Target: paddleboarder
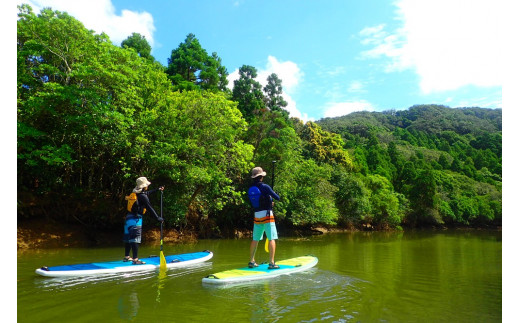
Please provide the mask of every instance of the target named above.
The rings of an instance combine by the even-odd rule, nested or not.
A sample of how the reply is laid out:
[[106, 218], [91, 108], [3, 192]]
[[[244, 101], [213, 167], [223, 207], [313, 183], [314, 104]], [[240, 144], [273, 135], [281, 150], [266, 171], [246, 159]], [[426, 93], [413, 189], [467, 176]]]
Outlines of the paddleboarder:
[[[143, 264], [146, 263], [138, 259], [138, 247], [141, 242], [142, 228], [142, 216], [148, 212], [155, 216], [159, 222], [163, 222], [163, 218], [161, 218], [153, 208], [149, 199], [149, 195], [159, 190], [163, 192], [164, 188], [163, 185], [157, 189], [148, 190], [148, 186], [151, 184], [146, 177], [139, 177], [136, 181], [136, 186], [130, 195], [126, 196], [128, 213], [125, 218], [124, 231], [125, 253], [124, 261], [132, 261], [135, 265]], [[131, 249], [133, 258], [129, 256]]]
[[250, 246], [250, 259], [248, 265], [249, 269], [259, 266], [255, 261], [255, 255], [258, 243], [263, 237], [264, 231], [268, 240], [269, 258], [269, 269], [279, 269], [274, 260], [275, 254], [276, 244], [275, 240], [278, 239], [277, 231], [274, 216], [272, 210], [274, 204], [273, 199], [280, 200], [280, 198], [269, 185], [263, 183], [263, 179], [266, 175], [266, 172], [260, 167], [256, 167], [252, 169], [252, 173], [253, 185], [248, 189], [248, 194], [254, 210], [254, 218], [253, 239]]

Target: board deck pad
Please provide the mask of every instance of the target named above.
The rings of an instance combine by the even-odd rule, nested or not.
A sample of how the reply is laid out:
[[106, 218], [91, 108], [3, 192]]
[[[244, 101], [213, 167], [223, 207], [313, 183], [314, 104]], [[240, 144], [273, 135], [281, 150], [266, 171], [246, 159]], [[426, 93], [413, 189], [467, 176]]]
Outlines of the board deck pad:
[[303, 256], [279, 261], [275, 263], [281, 268], [277, 269], [268, 269], [268, 264], [262, 264], [257, 267], [253, 268], [244, 267], [242, 268], [228, 270], [208, 275], [202, 279], [202, 283], [215, 284], [222, 284], [244, 282], [271, 278], [292, 273], [303, 271], [313, 267], [318, 263], [318, 258], [313, 256]]
[[[159, 268], [160, 264], [160, 256], [152, 256], [154, 257], [140, 258], [140, 260], [145, 262], [145, 264], [137, 265], [132, 264], [132, 262], [125, 262], [122, 260], [117, 261], [99, 262], [79, 264], [45, 267], [40, 268], [35, 271], [37, 274], [48, 277], [55, 277], [78, 276], [87, 275], [106, 274], [124, 272], [138, 271], [153, 270]], [[214, 256], [212, 252], [206, 250], [201, 252], [189, 253], [165, 256], [167, 268], [183, 267], [202, 262], [210, 259]]]

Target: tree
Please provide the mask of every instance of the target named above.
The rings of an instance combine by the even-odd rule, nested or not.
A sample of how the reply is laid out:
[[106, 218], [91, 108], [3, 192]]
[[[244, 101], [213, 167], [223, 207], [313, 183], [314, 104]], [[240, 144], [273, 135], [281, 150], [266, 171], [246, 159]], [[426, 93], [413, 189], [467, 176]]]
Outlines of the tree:
[[[171, 90], [168, 80], [160, 67], [150, 62], [143, 62], [136, 52], [123, 49], [113, 45], [105, 34], [95, 35], [74, 18], [65, 13], [44, 9], [37, 17], [28, 6], [22, 6], [17, 23], [18, 99], [17, 123], [18, 135], [18, 184], [22, 192], [38, 193], [55, 203], [54, 216], [67, 215], [71, 210], [58, 210], [76, 202], [72, 195], [77, 194], [77, 199], [91, 201], [88, 211], [74, 215], [83, 223], [102, 223], [107, 226], [118, 214], [105, 206], [121, 193], [128, 178], [142, 171], [138, 156], [131, 156], [129, 151], [136, 138], [133, 133], [143, 131], [135, 116], [139, 111], [160, 105], [165, 93]], [[21, 209], [30, 208], [22, 199], [19, 205]], [[105, 217], [105, 221], [99, 221], [99, 217]]]
[[319, 223], [328, 224], [335, 224], [338, 217], [338, 211], [334, 202], [334, 194], [338, 189], [330, 183], [331, 175], [331, 167], [327, 165], [321, 166], [317, 165], [311, 158], [306, 160], [301, 160], [291, 166], [290, 172], [286, 174], [286, 181], [291, 186], [284, 186], [282, 193], [285, 201], [286, 217], [292, 225], [310, 225]]
[[446, 153], [441, 153], [439, 157], [438, 162], [442, 167], [444, 169], [450, 169], [451, 165], [450, 161], [449, 161]]
[[366, 175], [369, 173], [369, 169], [366, 158], [366, 153], [364, 149], [359, 146], [355, 148], [354, 153], [354, 171]]
[[257, 71], [255, 67], [247, 65], [244, 65], [239, 68], [239, 79], [234, 81], [234, 85], [232, 93], [232, 99], [238, 103], [238, 108], [242, 113], [245, 119], [249, 122], [251, 122], [255, 116], [260, 115], [265, 108], [264, 97], [262, 90], [261, 84], [254, 79], [257, 77]]
[[319, 163], [325, 163], [336, 164], [341, 166], [348, 170], [352, 169], [353, 163], [347, 151], [343, 149], [343, 141], [340, 135], [323, 130], [320, 126], [313, 122], [310, 121], [306, 123], [301, 136], [304, 143], [304, 155], [315, 160]]
[[364, 177], [358, 174], [348, 174], [343, 171], [338, 171], [331, 182], [338, 188], [335, 195], [335, 200], [339, 213], [340, 221], [338, 222], [358, 224], [362, 222], [365, 218], [371, 214], [370, 197], [370, 191], [366, 186], [364, 182]]
[[153, 60], [153, 57], [151, 55], [151, 47], [145, 37], [138, 33], [133, 32], [131, 36], [122, 41], [121, 46], [123, 48], [133, 48], [137, 52], [139, 56], [144, 58]]
[[196, 82], [198, 77], [197, 73], [201, 71], [205, 60], [207, 57], [207, 53], [201, 46], [195, 35], [190, 33], [185, 39], [184, 43], [180, 43], [178, 48], [172, 51], [171, 56], [168, 60], [168, 66], [166, 70], [167, 74], [171, 76], [180, 75], [183, 80], [194, 83]]
[[[123, 53], [118, 65], [112, 65], [107, 54], [109, 44], [106, 35], [97, 36], [85, 29], [81, 23], [65, 13], [45, 9], [36, 17], [28, 7], [22, 7], [18, 24], [18, 112], [19, 148], [18, 152], [20, 172], [25, 177], [33, 177], [38, 180], [40, 189], [52, 189], [57, 185], [81, 185], [86, 182], [92, 188], [95, 177], [94, 171], [103, 177], [104, 158], [111, 158], [114, 147], [121, 147], [127, 125], [118, 108], [114, 103], [126, 94], [112, 90], [119, 85], [110, 81], [125, 72], [136, 73], [123, 66], [122, 62], [133, 64], [132, 58]], [[21, 182], [25, 182], [29, 178], [23, 178]]]
[[399, 225], [404, 217], [404, 210], [401, 206], [401, 200], [405, 200], [404, 198], [399, 196], [399, 194], [395, 193], [389, 180], [383, 176], [377, 175], [368, 175], [366, 179], [367, 185], [371, 192], [369, 200], [371, 210], [370, 214], [373, 219], [373, 223], [377, 225], [386, 225], [395, 226]]
[[434, 173], [435, 172], [429, 169], [425, 169], [420, 171], [415, 181], [411, 185], [409, 197], [412, 207], [412, 213], [409, 219], [413, 222], [421, 224], [437, 224], [442, 222], [442, 221], [435, 207], [435, 198], [437, 191], [437, 187]]
[[278, 77], [274, 72], [268, 76], [267, 81], [267, 85], [263, 89], [265, 93], [266, 101], [266, 105], [269, 109], [273, 110], [286, 111], [282, 108], [286, 107], [288, 103], [284, 99], [282, 95], [283, 90], [282, 89], [282, 80], [278, 78]]
[[236, 103], [227, 100], [223, 94], [197, 91], [171, 93], [167, 105], [151, 114], [144, 112], [140, 118], [143, 126], [151, 131], [141, 134], [140, 144], [134, 149], [144, 150], [149, 157], [148, 166], [153, 168], [158, 175], [174, 183], [169, 197], [174, 201], [172, 213], [181, 221], [191, 218], [198, 222], [199, 218], [217, 214], [227, 203], [235, 204], [240, 203], [242, 196], [234, 183], [242, 181], [242, 176], [250, 172], [253, 147], [239, 139], [246, 128], [246, 124], [236, 107]]
[[216, 52], [213, 52], [211, 56], [208, 55], [205, 49], [203, 49], [199, 41], [191, 32], [187, 36], [184, 42], [179, 44], [178, 48], [173, 50], [169, 59], [166, 71], [175, 87], [181, 90], [193, 90], [198, 88], [214, 92], [226, 90], [228, 74], [226, 68], [222, 66], [221, 61]]
[[227, 69], [222, 65], [222, 61], [220, 57], [218, 57], [217, 53], [213, 52], [211, 56], [207, 58], [203, 68], [200, 72], [199, 77], [199, 84], [202, 89], [211, 91], [215, 92], [220, 91], [226, 91], [228, 82], [227, 78], [228, 74]]

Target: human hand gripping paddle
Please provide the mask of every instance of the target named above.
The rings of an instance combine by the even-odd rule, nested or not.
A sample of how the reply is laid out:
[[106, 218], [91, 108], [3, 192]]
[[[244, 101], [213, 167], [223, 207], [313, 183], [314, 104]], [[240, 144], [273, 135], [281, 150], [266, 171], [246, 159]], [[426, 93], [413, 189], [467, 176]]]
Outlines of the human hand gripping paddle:
[[[272, 175], [271, 188], [275, 189], [274, 188], [274, 184], [275, 172], [275, 166], [276, 160], [273, 160], [272, 163]], [[268, 245], [269, 241], [267, 237], [267, 232], [266, 234], [266, 240], [264, 248], [267, 253], [269, 253], [269, 250]]]
[[[166, 260], [163, 251], [163, 224], [164, 220], [161, 221], [160, 236], [160, 270], [162, 271], [167, 269]], [[163, 190], [161, 190], [160, 210], [160, 216], [162, 220], [163, 218]]]

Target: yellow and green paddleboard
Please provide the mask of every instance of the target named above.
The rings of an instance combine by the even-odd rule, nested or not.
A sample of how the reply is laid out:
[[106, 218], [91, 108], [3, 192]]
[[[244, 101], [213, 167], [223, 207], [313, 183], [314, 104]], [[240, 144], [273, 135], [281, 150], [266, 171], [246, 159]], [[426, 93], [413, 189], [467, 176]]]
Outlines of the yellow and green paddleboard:
[[223, 284], [243, 282], [273, 278], [281, 275], [285, 275], [303, 271], [313, 267], [318, 263], [318, 258], [313, 256], [303, 256], [275, 262], [281, 268], [277, 269], [268, 269], [268, 264], [262, 264], [254, 268], [250, 268], [246, 267], [224, 271], [208, 275], [202, 279], [202, 283], [215, 284]]

